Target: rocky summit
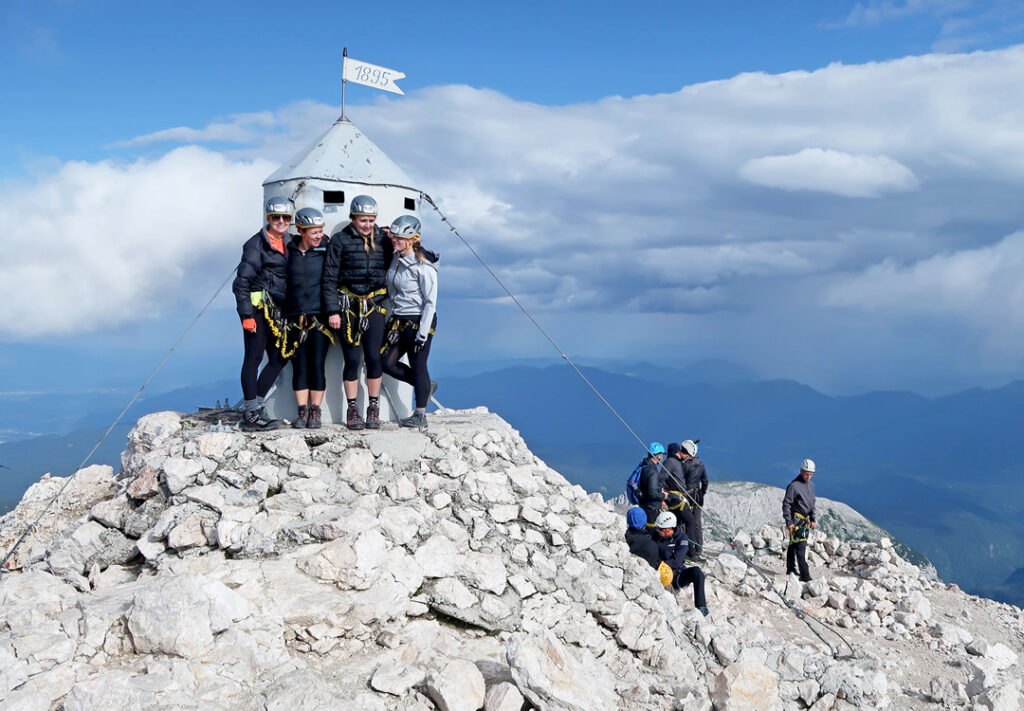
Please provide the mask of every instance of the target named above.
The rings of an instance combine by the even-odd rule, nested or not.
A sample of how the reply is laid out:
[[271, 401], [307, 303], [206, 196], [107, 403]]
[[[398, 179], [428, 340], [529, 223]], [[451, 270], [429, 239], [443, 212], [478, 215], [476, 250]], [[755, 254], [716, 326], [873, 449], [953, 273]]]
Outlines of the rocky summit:
[[130, 434], [119, 473], [100, 465], [81, 470], [70, 480], [47, 476], [28, 490], [18, 507], [0, 520], [0, 544], [6, 552], [56, 495], [56, 500], [26, 537], [0, 581], [0, 711], [130, 709], [494, 711], [646, 709], [741, 710], [955, 709], [1020, 710], [1024, 619], [1018, 608], [966, 595], [902, 559], [887, 539], [863, 542], [819, 535], [810, 544], [813, 581], [804, 584], [781, 574], [782, 528], [762, 522], [708, 544], [716, 553], [706, 567], [709, 617], [693, 609], [691, 591], [666, 592], [649, 566], [630, 555], [623, 539], [624, 520], [601, 498], [571, 484], [533, 455], [516, 432], [497, 416], [480, 409], [433, 415], [430, 431], [280, 431], [247, 435], [167, 411], [143, 417]]

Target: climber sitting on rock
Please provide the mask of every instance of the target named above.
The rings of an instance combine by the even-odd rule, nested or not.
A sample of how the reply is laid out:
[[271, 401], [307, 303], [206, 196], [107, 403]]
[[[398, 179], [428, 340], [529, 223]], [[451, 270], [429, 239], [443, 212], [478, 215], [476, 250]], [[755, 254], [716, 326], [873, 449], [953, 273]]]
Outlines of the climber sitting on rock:
[[666, 587], [677, 591], [691, 584], [694, 586], [694, 604], [704, 615], [708, 614], [705, 596], [704, 573], [697, 567], [686, 567], [686, 557], [688, 549], [688, 540], [676, 523], [675, 515], [665, 510], [657, 517], [655, 533], [648, 533], [649, 529], [646, 524], [646, 515], [643, 509], [635, 507], [627, 512], [627, 529], [625, 537], [631, 553], [640, 557], [660, 573], [662, 584]]
[[705, 597], [704, 573], [698, 566], [686, 567], [686, 560], [689, 548], [688, 538], [677, 525], [675, 516], [667, 511], [663, 511], [656, 521], [656, 531], [654, 535], [659, 549], [659, 559], [671, 568], [674, 577], [672, 583], [674, 589], [679, 590], [693, 583], [694, 588], [694, 604], [704, 615], [708, 614]]
[[811, 579], [805, 555], [809, 530], [816, 528], [815, 513], [815, 494], [814, 485], [811, 481], [816, 468], [815, 461], [806, 458], [801, 464], [799, 474], [787, 487], [782, 505], [783, 515], [789, 535], [789, 545], [787, 551], [787, 575], [796, 574], [799, 565], [799, 579], [808, 583]]

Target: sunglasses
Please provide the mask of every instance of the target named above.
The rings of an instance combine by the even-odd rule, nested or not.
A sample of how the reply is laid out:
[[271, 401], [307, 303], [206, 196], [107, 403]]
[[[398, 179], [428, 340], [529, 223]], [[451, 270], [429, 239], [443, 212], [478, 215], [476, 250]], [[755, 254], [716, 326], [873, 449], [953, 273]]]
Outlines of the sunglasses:
[[291, 222], [292, 218], [290, 215], [269, 215], [267, 220], [273, 221], [282, 220], [286, 222]]

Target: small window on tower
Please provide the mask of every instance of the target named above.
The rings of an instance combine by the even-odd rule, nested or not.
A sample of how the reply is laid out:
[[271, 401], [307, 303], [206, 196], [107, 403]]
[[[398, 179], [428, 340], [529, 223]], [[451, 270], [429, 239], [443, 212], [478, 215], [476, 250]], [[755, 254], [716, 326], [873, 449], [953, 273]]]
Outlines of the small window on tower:
[[404, 200], [404, 206], [406, 210], [415, 210], [416, 208], [415, 199], [406, 197]]
[[325, 190], [323, 192], [324, 214], [330, 213], [343, 212], [342, 208], [345, 202], [345, 195], [344, 191], [329, 191]]

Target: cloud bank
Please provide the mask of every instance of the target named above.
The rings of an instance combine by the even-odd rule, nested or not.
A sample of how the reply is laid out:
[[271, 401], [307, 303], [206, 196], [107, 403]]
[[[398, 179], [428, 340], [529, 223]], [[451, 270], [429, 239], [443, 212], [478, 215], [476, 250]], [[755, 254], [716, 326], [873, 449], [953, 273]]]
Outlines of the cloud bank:
[[[990, 361], [984, 337], [937, 354], [932, 332], [906, 327], [906, 319], [944, 319], [946, 329], [999, 331], [999, 368], [1024, 368], [1024, 333], [1016, 318], [996, 307], [979, 327], [975, 309], [1016, 298], [1004, 276], [975, 281], [967, 299], [956, 275], [1015, 248], [1024, 218], [1019, 196], [1024, 183], [1024, 47], [959, 55], [931, 55], [773, 75], [750, 73], [665, 94], [607, 98], [587, 105], [544, 106], [518, 101], [491, 90], [457, 86], [435, 87], [349, 109], [354, 122], [436, 199], [527, 304], [557, 323], [576, 323], [590, 352], [631, 351], [629, 339], [657, 324], [675, 344], [684, 331], [695, 356], [741, 357], [754, 352], [776, 373], [827, 372], [900, 352], [908, 370], [918, 357], [932, 359], [936, 369], [968, 371]], [[15, 340], [59, 330], [74, 333], [162, 315], [170, 304], [200, 304], [207, 295], [194, 294], [195, 275], [216, 275], [233, 268], [241, 242], [259, 226], [260, 183], [275, 167], [325, 129], [339, 114], [335, 106], [307, 102], [218, 120], [201, 127], [176, 127], [125, 140], [124, 146], [170, 151], [161, 157], [127, 163], [71, 164], [14, 192], [38, 216], [0, 268], [0, 293], [18, 316], [0, 316], [0, 334]], [[444, 298], [464, 312], [492, 307], [501, 292], [438, 222], [426, 214], [427, 238], [445, 251]]]

